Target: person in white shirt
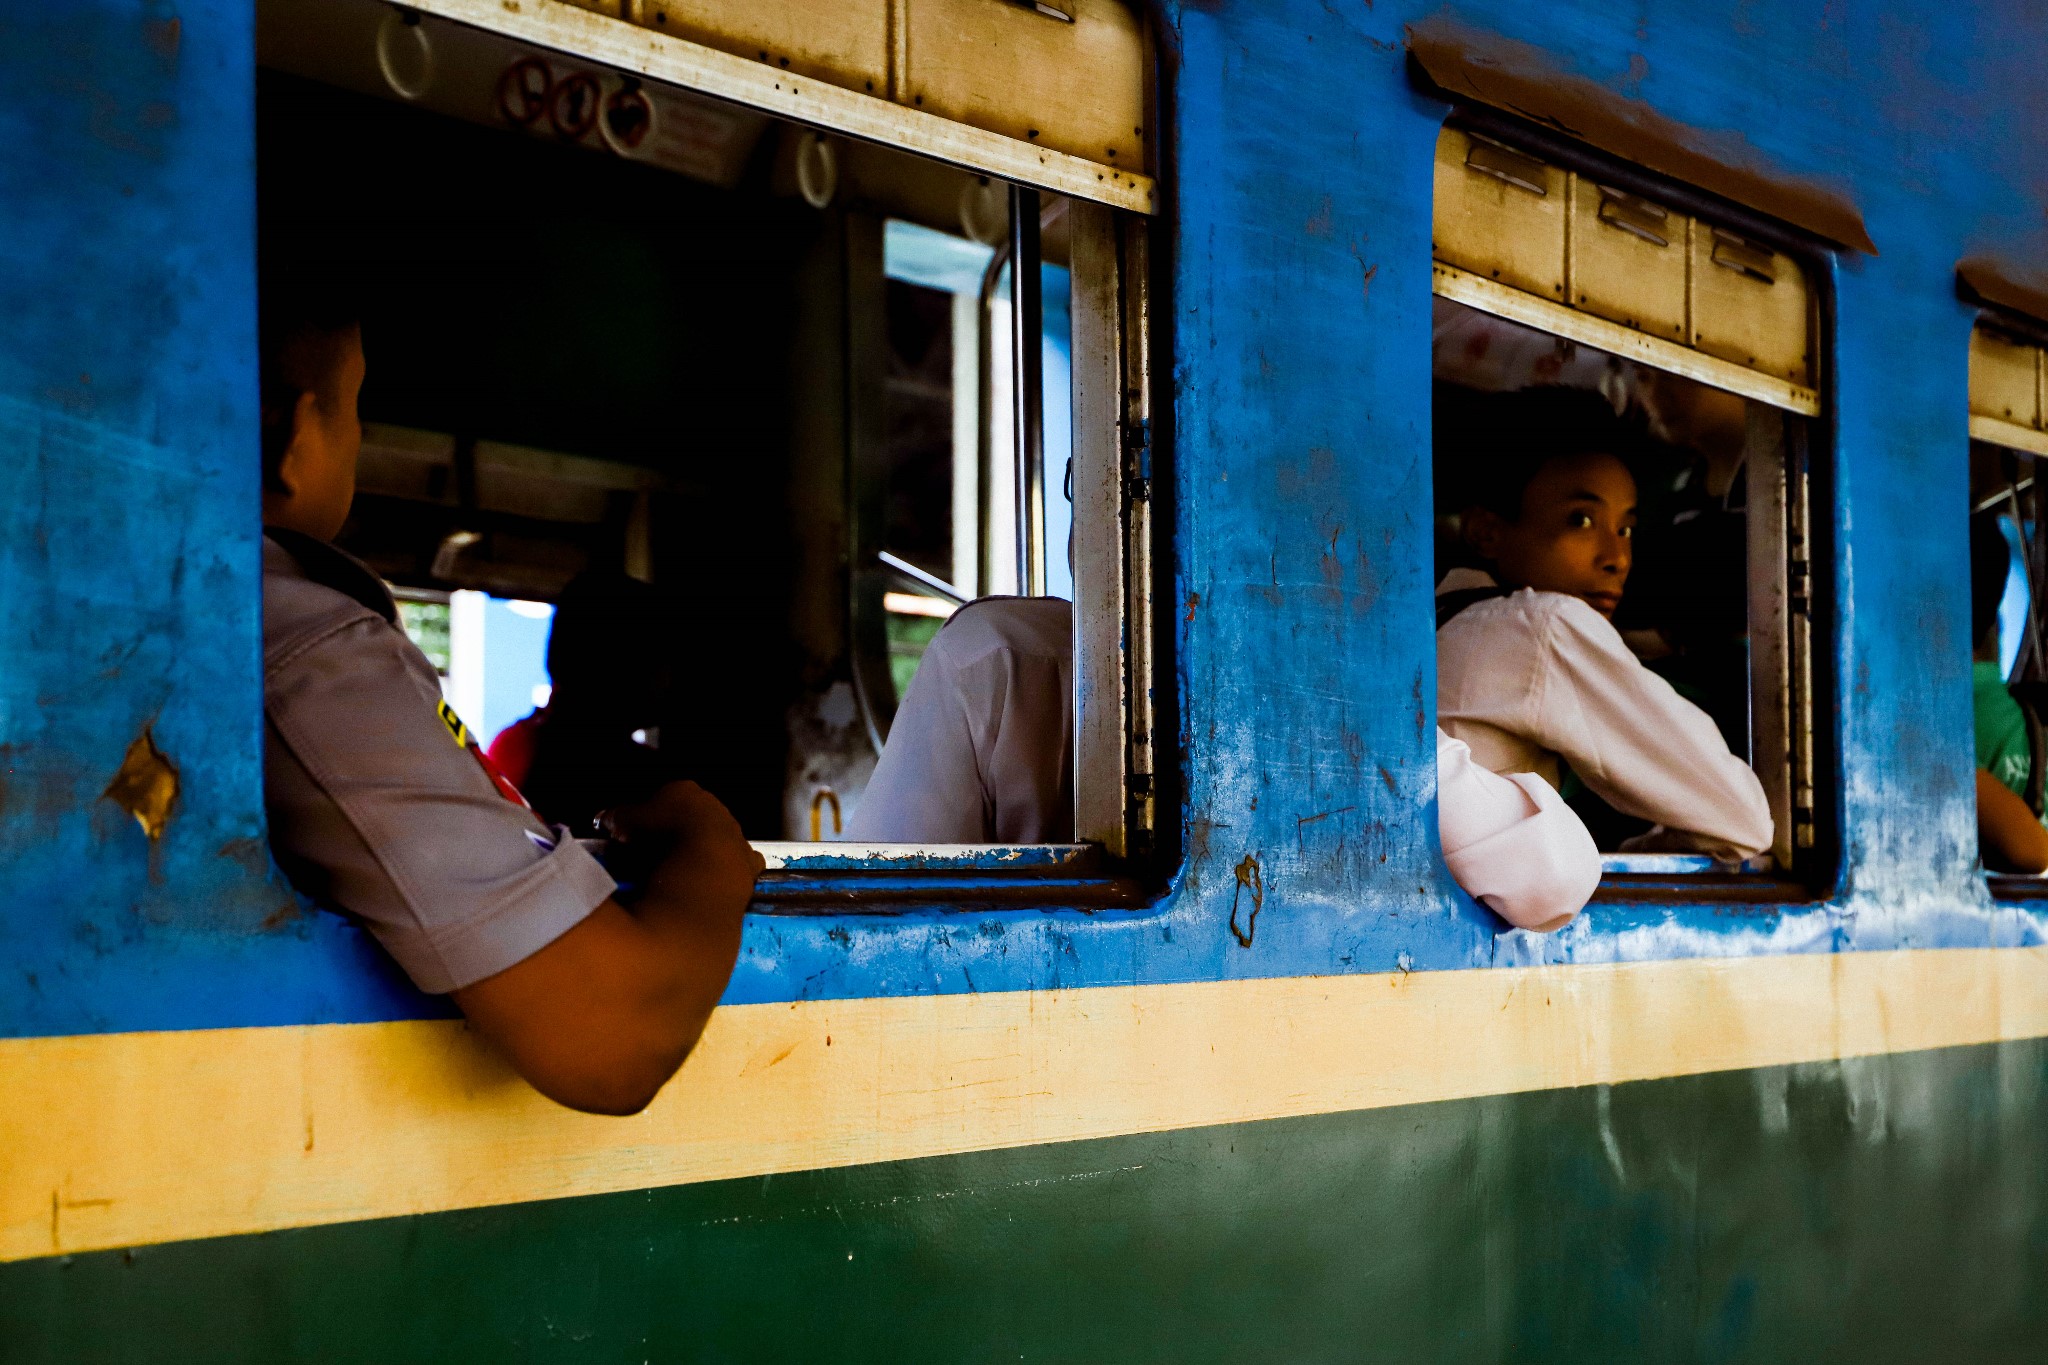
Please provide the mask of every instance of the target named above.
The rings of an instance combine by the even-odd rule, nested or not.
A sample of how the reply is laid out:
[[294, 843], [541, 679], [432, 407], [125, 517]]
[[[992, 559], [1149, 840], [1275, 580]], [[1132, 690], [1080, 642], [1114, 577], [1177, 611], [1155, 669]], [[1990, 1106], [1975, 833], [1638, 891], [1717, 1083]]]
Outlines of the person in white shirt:
[[[880, 761], [843, 838], [864, 843], [1063, 843], [1074, 838], [1072, 774], [1073, 712], [1071, 606], [1060, 599], [992, 598], [961, 608], [932, 640], [896, 717]], [[1460, 886], [1517, 927], [1549, 931], [1568, 923], [1589, 898], [1601, 874], [1598, 850], [1578, 817], [1551, 788], [1529, 773], [1503, 778], [1473, 762], [1465, 745], [1438, 730], [1439, 832], [1448, 867]]]
[[1066, 843], [1074, 839], [1072, 627], [1071, 603], [1058, 598], [995, 597], [972, 602], [955, 612], [931, 641], [897, 713], [875, 771], [848, 822], [843, 839], [871, 843]]
[[1561, 761], [1616, 810], [1653, 822], [1652, 832], [1629, 843], [1636, 848], [1693, 849], [1734, 861], [1769, 848], [1774, 828], [1760, 781], [1743, 760], [1732, 754], [1712, 719], [1634, 657], [1611, 622], [1631, 569], [1637, 487], [1625, 460], [1644, 449], [1644, 436], [1596, 393], [1548, 388], [1487, 397], [1487, 420], [1469, 426], [1475, 449], [1460, 453], [1484, 471], [1463, 514], [1463, 541], [1484, 569], [1453, 569], [1438, 586], [1439, 724], [1494, 772], [1535, 772], [1556, 785]]

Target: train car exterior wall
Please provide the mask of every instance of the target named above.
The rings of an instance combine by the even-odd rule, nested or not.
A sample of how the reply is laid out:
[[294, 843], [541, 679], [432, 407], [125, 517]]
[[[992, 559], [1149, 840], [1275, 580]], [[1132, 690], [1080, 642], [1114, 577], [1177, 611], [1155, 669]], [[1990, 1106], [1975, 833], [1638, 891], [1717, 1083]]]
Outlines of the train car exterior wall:
[[[1991, 900], [1975, 858], [1964, 576], [1968, 309], [1954, 294], [1956, 263], [1986, 256], [2048, 270], [2048, 17], [2017, 0], [1967, 7], [1649, 0], [1639, 4], [1187, 2], [1154, 15], [1163, 67], [1160, 496], [1171, 518], [1179, 857], [1156, 903], [1132, 912], [960, 905], [888, 915], [754, 916], [725, 1010], [680, 1079], [646, 1116], [622, 1122], [565, 1114], [529, 1095], [348, 925], [303, 908], [279, 882], [261, 843], [250, 5], [224, 0], [85, 0], [9, 13], [0, 50], [0, 443], [0, 1148], [0, 1359], [1462, 1359], [2033, 1359], [2048, 1306], [2048, 912]], [[1697, 132], [1703, 147], [1853, 202], [1878, 251], [1840, 251], [1831, 280], [1824, 704], [1840, 854], [1833, 882], [1794, 904], [1607, 900], [1555, 939], [1509, 933], [1450, 885], [1431, 836], [1430, 189], [1445, 102], [1419, 88], [1409, 58], [1415, 26], [1458, 32]], [[159, 838], [125, 807], [172, 789]]]

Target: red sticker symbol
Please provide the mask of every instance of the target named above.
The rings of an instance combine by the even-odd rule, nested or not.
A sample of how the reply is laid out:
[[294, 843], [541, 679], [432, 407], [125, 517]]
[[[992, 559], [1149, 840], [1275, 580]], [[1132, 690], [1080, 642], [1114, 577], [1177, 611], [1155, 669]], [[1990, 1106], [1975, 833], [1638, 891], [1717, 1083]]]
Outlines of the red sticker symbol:
[[548, 104], [549, 117], [554, 130], [565, 139], [580, 140], [596, 126], [601, 104], [601, 89], [596, 79], [586, 74], [577, 74], [566, 78], [556, 85]]
[[530, 127], [548, 108], [550, 90], [553, 84], [552, 74], [546, 62], [537, 58], [525, 58], [507, 68], [497, 84], [497, 103], [500, 113], [510, 122], [519, 127]]

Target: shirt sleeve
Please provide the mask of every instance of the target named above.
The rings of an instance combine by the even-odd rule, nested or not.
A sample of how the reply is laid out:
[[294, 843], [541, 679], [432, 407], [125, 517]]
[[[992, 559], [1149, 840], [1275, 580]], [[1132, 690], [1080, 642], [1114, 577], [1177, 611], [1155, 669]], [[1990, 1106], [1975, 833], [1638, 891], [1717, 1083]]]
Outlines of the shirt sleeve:
[[843, 837], [848, 841], [879, 843], [981, 843], [991, 839], [991, 812], [979, 769], [974, 734], [944, 629], [928, 648], [892, 724], [887, 743]]
[[1612, 625], [1581, 600], [1547, 594], [1539, 619], [1539, 665], [1520, 720], [1538, 743], [1562, 755], [1584, 782], [1618, 810], [1697, 837], [1706, 850], [1724, 859], [1740, 859], [1769, 848], [1774, 827], [1761, 782], [1749, 765], [1731, 752], [1713, 720], [1635, 658]]
[[1547, 783], [1532, 774], [1497, 775], [1473, 761], [1467, 746], [1438, 729], [1439, 830], [1447, 866], [1460, 886], [1518, 928], [1556, 930], [1579, 912], [1596, 888], [1601, 874], [1600, 854], [1584, 824]]
[[530, 810], [500, 793], [469, 746], [439, 716], [440, 695], [431, 668], [404, 637], [379, 618], [364, 614], [271, 662], [266, 670], [266, 800], [277, 859], [301, 890], [360, 918], [421, 989], [438, 994], [459, 989], [523, 961], [581, 921], [616, 889], [609, 876], [565, 830], [547, 828]]

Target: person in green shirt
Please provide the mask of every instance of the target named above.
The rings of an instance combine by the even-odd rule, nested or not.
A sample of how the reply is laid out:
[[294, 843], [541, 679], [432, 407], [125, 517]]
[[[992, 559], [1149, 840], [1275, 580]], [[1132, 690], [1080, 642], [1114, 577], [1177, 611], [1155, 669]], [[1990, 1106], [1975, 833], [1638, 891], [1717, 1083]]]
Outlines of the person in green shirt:
[[1972, 671], [1980, 849], [1985, 866], [1997, 871], [2038, 874], [2048, 870], [2048, 832], [2025, 801], [2033, 763], [2024, 711], [2007, 688], [1999, 660], [1998, 613], [2009, 571], [2009, 548], [1993, 514], [1979, 513], [1970, 520], [1973, 662]]

